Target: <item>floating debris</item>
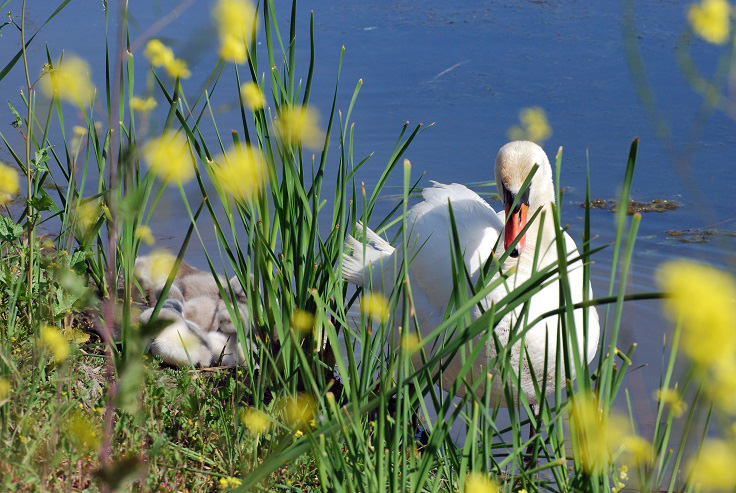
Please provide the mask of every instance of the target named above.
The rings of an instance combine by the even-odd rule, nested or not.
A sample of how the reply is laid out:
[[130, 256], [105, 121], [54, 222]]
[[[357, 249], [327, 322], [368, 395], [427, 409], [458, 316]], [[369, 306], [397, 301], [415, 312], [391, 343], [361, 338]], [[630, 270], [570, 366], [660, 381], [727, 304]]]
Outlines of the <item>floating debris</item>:
[[[664, 199], [656, 199], [649, 202], [642, 202], [629, 200], [626, 215], [633, 215], [634, 213], [657, 212], [663, 212], [677, 209], [681, 206], [678, 203]], [[589, 204], [591, 209], [606, 209], [612, 212], [618, 211], [618, 202], [614, 200], [591, 200]], [[587, 203], [582, 203], [581, 207], [585, 207]]]
[[723, 230], [711, 229], [686, 229], [682, 230], [667, 230], [665, 233], [669, 239], [673, 239], [685, 243], [707, 243], [711, 237], [717, 236], [732, 237], [736, 237], [736, 232]]

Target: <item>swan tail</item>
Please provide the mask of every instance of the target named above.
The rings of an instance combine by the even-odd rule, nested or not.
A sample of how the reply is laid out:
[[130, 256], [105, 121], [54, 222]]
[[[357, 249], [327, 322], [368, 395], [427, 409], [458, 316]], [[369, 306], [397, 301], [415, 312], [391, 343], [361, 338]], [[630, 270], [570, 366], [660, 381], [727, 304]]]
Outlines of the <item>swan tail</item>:
[[394, 253], [394, 248], [385, 240], [369, 228], [365, 226], [360, 222], [356, 222], [357, 229], [365, 239], [365, 244], [360, 240], [350, 235], [347, 235], [345, 246], [345, 251], [342, 256], [342, 276], [345, 280], [358, 286], [362, 286], [366, 280], [366, 276], [370, 276], [370, 266], [377, 263], [377, 261]]

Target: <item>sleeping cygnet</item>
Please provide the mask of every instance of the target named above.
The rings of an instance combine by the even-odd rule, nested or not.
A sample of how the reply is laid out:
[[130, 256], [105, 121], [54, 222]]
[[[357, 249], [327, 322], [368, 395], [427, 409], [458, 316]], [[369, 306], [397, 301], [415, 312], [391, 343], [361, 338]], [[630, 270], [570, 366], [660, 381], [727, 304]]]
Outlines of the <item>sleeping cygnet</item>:
[[[219, 361], [222, 355], [221, 365], [228, 366], [241, 365], [245, 363], [245, 356], [241, 346], [238, 342], [236, 327], [225, 302], [221, 299], [208, 296], [199, 296], [188, 300], [183, 304], [183, 314], [185, 318], [199, 325], [213, 340], [217, 338], [215, 361]], [[239, 311], [240, 320], [248, 327], [248, 312], [240, 303], [235, 303], [234, 307]]]
[[[208, 334], [194, 323], [185, 319], [182, 314], [182, 305], [176, 300], [168, 299], [164, 303], [158, 315], [158, 319], [170, 322], [161, 332], [150, 341], [146, 350], [155, 356], [160, 356], [165, 364], [178, 367], [208, 367], [218, 360], [225, 343], [215, 334]], [[140, 315], [139, 321], [144, 324], [150, 321], [154, 308], [150, 308]]]

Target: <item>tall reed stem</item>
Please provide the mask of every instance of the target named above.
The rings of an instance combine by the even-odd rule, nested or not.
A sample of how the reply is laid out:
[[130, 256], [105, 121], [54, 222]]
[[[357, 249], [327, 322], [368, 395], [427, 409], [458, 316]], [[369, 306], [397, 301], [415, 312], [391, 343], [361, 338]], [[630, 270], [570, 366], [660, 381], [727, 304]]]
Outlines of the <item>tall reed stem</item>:
[[[32, 187], [31, 153], [32, 131], [32, 126], [33, 88], [31, 84], [28, 67], [25, 30], [26, 0], [22, 2], [21, 27], [22, 54], [28, 94], [27, 98], [27, 129], [25, 137], [25, 159], [27, 186], [27, 208], [28, 250], [27, 289], [29, 300], [32, 296], [33, 269], [34, 259], [35, 229], [34, 225], [35, 221], [35, 215], [32, 200], [33, 195]], [[28, 310], [27, 314], [29, 326], [32, 324], [32, 310]]]

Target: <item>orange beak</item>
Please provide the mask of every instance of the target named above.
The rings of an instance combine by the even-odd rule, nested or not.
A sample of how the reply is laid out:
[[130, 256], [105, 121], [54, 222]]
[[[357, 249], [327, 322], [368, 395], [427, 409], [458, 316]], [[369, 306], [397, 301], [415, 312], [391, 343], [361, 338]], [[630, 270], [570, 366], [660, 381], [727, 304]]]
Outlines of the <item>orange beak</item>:
[[[513, 241], [518, 237], [525, 226], [527, 222], [527, 215], [529, 206], [523, 202], [517, 205], [517, 210], [510, 214], [511, 203], [506, 202], [505, 205], [506, 222], [504, 230], [504, 248], [508, 250]], [[525, 245], [525, 235], [522, 235], [514, 250], [511, 252], [510, 256], [516, 258], [523, 252]]]

